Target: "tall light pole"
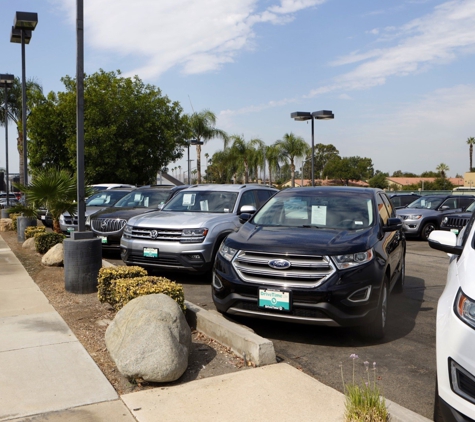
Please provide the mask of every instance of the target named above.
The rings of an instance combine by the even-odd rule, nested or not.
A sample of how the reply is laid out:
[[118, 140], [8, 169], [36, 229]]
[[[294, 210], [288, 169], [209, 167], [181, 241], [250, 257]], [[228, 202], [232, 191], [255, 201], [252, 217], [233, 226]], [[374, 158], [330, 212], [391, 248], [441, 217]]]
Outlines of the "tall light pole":
[[9, 207], [9, 168], [8, 145], [8, 88], [13, 86], [14, 80], [14, 75], [8, 74], [0, 74], [0, 87], [4, 89], [4, 98], [5, 132], [5, 146], [6, 168], [6, 196], [7, 210]]
[[30, 43], [32, 31], [36, 28], [38, 21], [38, 17], [37, 13], [25, 12], [16, 12], [12, 29], [10, 42], [21, 43], [22, 65], [22, 123], [23, 145], [23, 183], [26, 187], [28, 183], [27, 149], [27, 135], [26, 122], [27, 118], [26, 111], [26, 70], [25, 49], [25, 45]]
[[291, 113], [291, 118], [297, 121], [302, 121], [311, 120], [311, 170], [312, 188], [314, 185], [314, 119], [321, 120], [327, 120], [334, 119], [334, 115], [332, 111], [326, 110], [321, 110], [314, 112], [295, 112]]

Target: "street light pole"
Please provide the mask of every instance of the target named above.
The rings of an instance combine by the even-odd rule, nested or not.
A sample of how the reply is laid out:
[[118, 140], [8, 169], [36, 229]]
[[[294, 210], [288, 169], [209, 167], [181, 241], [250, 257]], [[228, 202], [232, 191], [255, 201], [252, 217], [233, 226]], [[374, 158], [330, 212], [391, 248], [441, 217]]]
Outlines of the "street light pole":
[[6, 186], [6, 196], [7, 210], [10, 204], [9, 201], [9, 167], [8, 144], [8, 87], [12, 87], [14, 80], [14, 75], [8, 74], [0, 74], [0, 87], [4, 87], [4, 102], [5, 124], [5, 146], [6, 168], [6, 178], [5, 182]]
[[314, 112], [295, 112], [291, 113], [291, 118], [297, 121], [302, 121], [311, 120], [311, 155], [312, 153], [311, 160], [311, 178], [312, 188], [315, 185], [314, 180], [314, 119], [321, 120], [329, 120], [334, 118], [332, 111], [326, 110], [321, 110]]
[[27, 133], [26, 122], [27, 118], [26, 111], [26, 69], [25, 44], [29, 44], [31, 37], [31, 32], [35, 29], [38, 22], [38, 18], [37, 13], [23, 12], [16, 12], [14, 20], [14, 25], [12, 30], [10, 42], [21, 43], [22, 66], [22, 123], [23, 145], [23, 183], [26, 187], [28, 183], [27, 149]]

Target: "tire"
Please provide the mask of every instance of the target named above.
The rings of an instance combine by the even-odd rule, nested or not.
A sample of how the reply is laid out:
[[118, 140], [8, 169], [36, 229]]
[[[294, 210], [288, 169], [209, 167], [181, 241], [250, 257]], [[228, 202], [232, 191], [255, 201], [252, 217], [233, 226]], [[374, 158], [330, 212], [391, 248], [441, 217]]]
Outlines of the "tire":
[[378, 340], [384, 337], [387, 320], [388, 305], [389, 295], [389, 281], [387, 275], [385, 275], [383, 281], [381, 288], [381, 292], [378, 305], [376, 317], [372, 322], [367, 325], [362, 327], [362, 333], [367, 337]]
[[400, 274], [396, 283], [394, 286], [393, 291], [394, 293], [399, 294], [403, 293], [405, 282], [405, 256], [403, 255], [401, 263], [401, 267]]
[[432, 222], [429, 222], [424, 225], [421, 231], [420, 238], [423, 240], [427, 241], [431, 232], [437, 229], [436, 224]]
[[441, 409], [440, 404], [440, 398], [438, 392], [438, 386], [437, 379], [436, 377], [435, 390], [434, 407], [433, 414], [433, 418], [434, 422], [444, 422], [444, 420]]

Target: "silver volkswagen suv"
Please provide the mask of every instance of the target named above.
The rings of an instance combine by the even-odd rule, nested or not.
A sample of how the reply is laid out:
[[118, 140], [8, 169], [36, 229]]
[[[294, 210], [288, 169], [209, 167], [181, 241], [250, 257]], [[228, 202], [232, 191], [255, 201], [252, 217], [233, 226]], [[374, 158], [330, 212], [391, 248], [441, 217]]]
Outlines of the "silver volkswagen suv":
[[153, 212], [132, 217], [125, 226], [120, 245], [122, 260], [128, 265], [139, 265], [144, 267], [210, 274], [217, 251], [223, 239], [230, 233], [239, 229], [242, 224], [238, 216], [243, 212], [253, 213], [279, 190], [267, 186], [248, 184], [244, 185], [234, 184], [221, 185], [198, 185], [183, 190], [167, 203], [160, 212]]

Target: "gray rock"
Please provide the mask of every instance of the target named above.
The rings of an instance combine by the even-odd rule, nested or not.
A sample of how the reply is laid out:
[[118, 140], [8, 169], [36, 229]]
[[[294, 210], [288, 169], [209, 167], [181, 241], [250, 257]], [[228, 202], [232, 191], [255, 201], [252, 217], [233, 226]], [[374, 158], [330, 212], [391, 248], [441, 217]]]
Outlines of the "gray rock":
[[63, 245], [62, 243], [58, 243], [51, 248], [46, 252], [42, 258], [42, 264], [46, 266], [62, 266], [63, 264], [64, 254], [63, 249]]
[[154, 382], [169, 382], [177, 380], [186, 370], [191, 349], [191, 332], [184, 315], [178, 304], [168, 296], [163, 294], [152, 294], [139, 297], [129, 302], [119, 311], [106, 331], [105, 340], [107, 348], [120, 373], [128, 378], [142, 378], [147, 381]]
[[22, 245], [22, 248], [33, 251], [36, 251], [35, 241], [34, 237], [32, 237], [30, 238], [25, 240]]

